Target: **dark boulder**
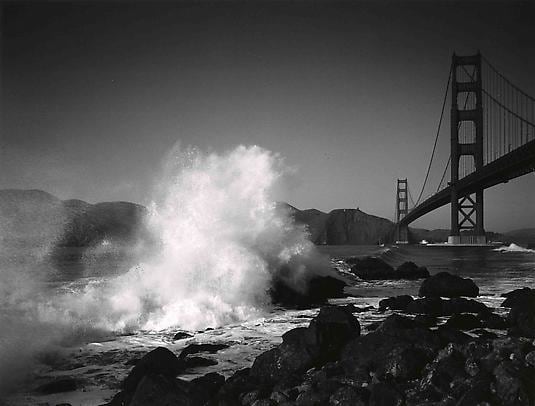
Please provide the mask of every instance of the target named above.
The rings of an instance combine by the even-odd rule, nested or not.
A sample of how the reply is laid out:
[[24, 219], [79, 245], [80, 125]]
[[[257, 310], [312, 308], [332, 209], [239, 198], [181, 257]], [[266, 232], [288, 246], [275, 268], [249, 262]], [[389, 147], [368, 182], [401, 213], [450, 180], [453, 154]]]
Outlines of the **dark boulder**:
[[507, 321], [509, 325], [509, 333], [514, 336], [519, 336], [526, 337], [535, 338], [535, 312], [531, 309], [520, 307], [513, 307], [510, 311], [508, 316]]
[[414, 300], [411, 295], [402, 295], [400, 296], [390, 297], [386, 299], [381, 300], [379, 303], [379, 310], [384, 311], [389, 309], [392, 310], [405, 310], [410, 303]]
[[148, 353], [138, 361], [123, 383], [124, 390], [128, 393], [133, 394], [138, 384], [145, 375], [150, 374], [157, 374], [165, 377], [174, 378], [179, 373], [182, 368], [182, 364], [176, 356], [169, 350], [163, 347], [158, 347]]
[[510, 292], [501, 295], [506, 298], [501, 305], [503, 307], [515, 308], [516, 307], [534, 307], [535, 301], [535, 290], [525, 287], [523, 288], [514, 290]]
[[180, 384], [179, 381], [172, 377], [150, 373], [142, 377], [130, 399], [123, 403], [117, 403], [117, 405], [140, 406], [144, 406], [148, 405], [155, 406], [169, 406], [173, 405], [180, 406], [193, 406], [186, 388], [186, 383]]
[[482, 326], [481, 320], [476, 316], [472, 314], [464, 313], [454, 314], [450, 317], [446, 323], [446, 326], [454, 329], [465, 330], [470, 330], [478, 328]]
[[507, 322], [509, 326], [509, 332], [511, 335], [535, 338], [535, 290], [528, 288], [522, 288], [507, 293], [501, 296], [507, 297], [501, 306], [504, 307], [510, 307], [511, 309], [507, 319]]
[[429, 278], [429, 273], [425, 267], [419, 267], [412, 262], [406, 262], [404, 263], [396, 269], [380, 258], [371, 256], [361, 258], [354, 258], [345, 261], [352, 265], [351, 272], [361, 279], [366, 280], [389, 280], [412, 279]]
[[268, 292], [273, 302], [279, 304], [286, 306], [309, 307], [314, 305], [323, 304], [330, 298], [336, 298], [345, 297], [344, 289], [347, 284], [341, 280], [330, 276], [315, 276], [307, 281], [303, 289], [298, 289], [292, 286], [284, 278], [279, 278], [272, 282], [272, 286]]
[[443, 300], [440, 298], [436, 298], [432, 297], [430, 298], [417, 299], [410, 302], [406, 308], [406, 312], [413, 314], [422, 314], [434, 316], [441, 316], [443, 313], [443, 306], [442, 308]]
[[462, 296], [477, 297], [479, 293], [479, 289], [475, 283], [471, 279], [465, 278], [445, 272], [441, 272], [428, 278], [422, 283], [418, 295], [421, 297], [458, 297]]
[[347, 310], [332, 306], [321, 308], [319, 313], [311, 322], [308, 328], [298, 328], [291, 330], [283, 335], [283, 343], [277, 347], [262, 354], [256, 358], [251, 368], [250, 375], [261, 382], [277, 382], [288, 378], [297, 373], [305, 371], [313, 366], [318, 366], [337, 356], [344, 345], [349, 341], [360, 334], [360, 326], [358, 320]]
[[395, 271], [394, 268], [383, 260], [377, 257], [368, 256], [363, 258], [356, 258], [352, 260], [353, 265], [351, 268], [351, 272], [361, 279], [366, 280], [378, 280], [391, 279], [393, 276]]
[[407, 306], [405, 311], [412, 314], [422, 314], [434, 316], [449, 316], [454, 314], [467, 313], [478, 313], [482, 317], [491, 313], [490, 309], [484, 304], [472, 299], [461, 298], [443, 299], [439, 297], [426, 297], [411, 301]]
[[415, 263], [411, 261], [407, 261], [398, 267], [396, 271], [399, 278], [404, 279], [419, 279], [428, 278], [430, 275], [426, 267], [418, 267]]

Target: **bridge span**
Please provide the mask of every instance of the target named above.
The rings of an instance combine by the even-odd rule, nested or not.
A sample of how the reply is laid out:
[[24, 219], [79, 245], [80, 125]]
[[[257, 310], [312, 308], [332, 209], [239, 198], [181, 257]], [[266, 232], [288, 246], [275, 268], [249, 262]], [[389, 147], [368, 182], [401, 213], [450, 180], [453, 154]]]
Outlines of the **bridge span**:
[[[535, 99], [513, 84], [479, 53], [471, 56], [453, 56], [436, 137], [425, 179], [417, 200], [410, 209], [408, 205], [410, 194], [406, 179], [398, 180], [396, 200], [397, 239], [401, 242], [408, 242], [408, 225], [419, 218], [447, 204], [451, 204], [451, 230], [448, 242], [452, 244], [486, 244], [483, 217], [483, 190], [535, 171]], [[450, 84], [451, 83], [450, 156], [437, 189], [431, 196], [422, 199], [435, 153]], [[450, 180], [445, 178], [449, 166]]]

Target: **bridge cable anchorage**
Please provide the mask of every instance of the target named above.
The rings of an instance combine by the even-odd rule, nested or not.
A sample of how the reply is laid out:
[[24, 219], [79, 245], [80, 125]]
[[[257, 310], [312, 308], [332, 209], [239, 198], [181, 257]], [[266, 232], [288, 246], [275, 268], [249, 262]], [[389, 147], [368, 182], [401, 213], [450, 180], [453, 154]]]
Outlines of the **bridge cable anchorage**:
[[453, 65], [450, 66], [446, 88], [443, 100], [441, 113], [435, 138], [430, 160], [427, 169], [425, 178], [421, 189], [415, 205], [414, 207], [419, 204], [423, 194], [429, 176], [437, 145], [444, 114], [447, 98], [449, 92], [450, 82], [451, 82]]

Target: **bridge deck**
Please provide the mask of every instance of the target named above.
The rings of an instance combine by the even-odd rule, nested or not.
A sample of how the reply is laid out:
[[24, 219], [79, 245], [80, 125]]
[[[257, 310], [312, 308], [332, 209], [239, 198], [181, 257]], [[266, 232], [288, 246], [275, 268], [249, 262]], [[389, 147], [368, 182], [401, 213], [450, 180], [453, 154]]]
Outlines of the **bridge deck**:
[[[535, 171], [535, 140], [533, 140], [514, 150], [486, 165], [479, 170], [463, 178], [458, 181], [458, 196], [461, 197], [469, 195], [482, 188], [486, 189], [496, 185], [496, 184], [503, 183], [520, 176]], [[414, 208], [402, 219], [400, 220], [399, 225], [407, 225], [426, 214], [451, 202], [451, 186], [449, 186], [430, 197]]]

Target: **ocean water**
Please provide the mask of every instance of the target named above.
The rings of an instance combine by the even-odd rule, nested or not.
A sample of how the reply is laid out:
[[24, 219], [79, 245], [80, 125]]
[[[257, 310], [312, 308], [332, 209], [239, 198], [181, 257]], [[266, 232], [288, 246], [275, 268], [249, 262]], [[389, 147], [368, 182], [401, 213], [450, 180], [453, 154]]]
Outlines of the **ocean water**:
[[[183, 379], [190, 379], [208, 372], [218, 372], [228, 376], [237, 370], [250, 366], [257, 355], [281, 342], [281, 335], [290, 329], [307, 325], [318, 309], [292, 310], [267, 306], [245, 318], [209, 328], [187, 330], [193, 337], [180, 340], [172, 340], [176, 332], [186, 330], [176, 326], [149, 329], [145, 328], [123, 331], [77, 325], [48, 341], [44, 346], [35, 348], [33, 359], [24, 363], [24, 376], [10, 388], [11, 394], [3, 401], [9, 405], [25, 405], [68, 402], [74, 405], [96, 405], [104, 402], [119, 390], [119, 386], [131, 367], [128, 363], [158, 346], [165, 346], [177, 354], [186, 346], [193, 343], [223, 343], [229, 347], [214, 354], [198, 354], [217, 361], [218, 365], [193, 369], [182, 375]], [[481, 300], [490, 306], [497, 308], [503, 299], [499, 296], [506, 291], [525, 286], [535, 287], [535, 251], [514, 246], [495, 248], [400, 246], [319, 246], [317, 251], [329, 257], [332, 264], [351, 285], [347, 288], [348, 298], [332, 300], [334, 304], [353, 303], [359, 306], [371, 305], [376, 307], [382, 298], [402, 294], [416, 295], [421, 281], [388, 281], [366, 282], [347, 276], [348, 267], [344, 262], [344, 258], [355, 256], [376, 255], [395, 266], [409, 260], [428, 268], [432, 274], [442, 271], [447, 271], [474, 279], [480, 288]], [[106, 246], [89, 255], [72, 250], [60, 260], [45, 257], [40, 263], [41, 271], [46, 268], [51, 276], [41, 287], [42, 303], [46, 303], [46, 297], [85, 294], [87, 287], [128, 272], [133, 267], [133, 258], [123, 251]], [[39, 395], [33, 392], [36, 387], [58, 377], [76, 378], [80, 383], [80, 389], [73, 392], [50, 395]], [[381, 320], [390, 313], [380, 313], [376, 309], [356, 314], [364, 328], [374, 321]], [[49, 335], [48, 329], [57, 321], [51, 319], [48, 326], [40, 324], [41, 331], [27, 330], [20, 333], [30, 335], [19, 339], [30, 342]]]

